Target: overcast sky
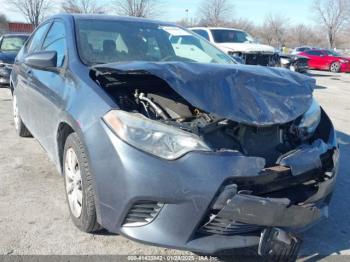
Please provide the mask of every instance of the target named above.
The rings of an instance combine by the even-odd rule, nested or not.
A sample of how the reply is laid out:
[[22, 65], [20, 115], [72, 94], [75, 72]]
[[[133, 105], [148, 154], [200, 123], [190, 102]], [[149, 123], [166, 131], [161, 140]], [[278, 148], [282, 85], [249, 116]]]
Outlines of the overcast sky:
[[[314, 0], [231, 0], [234, 6], [234, 11], [232, 16], [236, 18], [245, 18], [249, 19], [257, 24], [261, 23], [267, 14], [272, 13], [278, 13], [290, 19], [292, 23], [299, 23], [301, 22], [306, 24], [313, 23], [312, 18], [312, 11], [310, 7], [313, 1]], [[176, 21], [186, 18], [186, 9], [189, 9], [189, 17], [195, 17], [198, 12], [198, 6], [202, 0], [161, 0], [163, 3], [162, 11], [163, 15], [159, 18], [163, 20]], [[6, 14], [10, 21], [25, 21], [24, 17], [20, 14], [15, 12], [7, 7], [2, 6], [0, 12]], [[100, 0], [100, 2], [108, 3], [113, 2], [113, 0]]]

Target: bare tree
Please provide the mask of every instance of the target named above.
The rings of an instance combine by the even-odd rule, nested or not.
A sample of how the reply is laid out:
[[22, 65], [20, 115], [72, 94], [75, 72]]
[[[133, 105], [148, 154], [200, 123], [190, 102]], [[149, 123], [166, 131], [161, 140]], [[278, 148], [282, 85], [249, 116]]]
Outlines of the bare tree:
[[45, 17], [50, 8], [53, 6], [51, 1], [49, 0], [7, 0], [6, 3], [15, 10], [18, 11], [23, 14], [26, 19], [30, 23], [36, 28], [39, 24]]
[[105, 13], [105, 9], [100, 5], [98, 4], [96, 0], [64, 0], [61, 5], [62, 10], [67, 13], [74, 13], [93, 14], [100, 14]]
[[247, 19], [241, 18], [237, 19], [235, 19], [225, 24], [225, 26], [231, 27], [234, 28], [243, 30], [248, 32], [252, 34], [254, 34], [256, 30], [256, 28], [255, 24], [251, 21]]
[[153, 17], [157, 15], [157, 10], [159, 7], [160, 2], [157, 0], [115, 0], [115, 8], [118, 15], [122, 15], [140, 17]]
[[0, 35], [8, 30], [8, 22], [7, 18], [4, 14], [0, 14]]
[[4, 24], [8, 22], [7, 19], [7, 18], [4, 14], [0, 14], [0, 24]]
[[281, 16], [279, 15], [274, 15], [271, 14], [267, 15], [262, 26], [259, 31], [259, 38], [269, 45], [272, 45], [277, 47], [281, 47], [286, 45], [286, 40], [287, 36], [289, 19]]
[[294, 41], [297, 46], [308, 45], [310, 41], [309, 41], [312, 37], [312, 33], [310, 29], [303, 24], [299, 24], [292, 28], [291, 28], [290, 32], [291, 34], [290, 38]]
[[187, 18], [189, 19], [185, 18], [187, 19], [182, 19], [176, 22], [176, 24], [177, 24], [184, 27], [194, 27], [199, 25], [199, 21], [195, 18]]
[[312, 8], [315, 13], [315, 17], [316, 21], [320, 23], [326, 30], [329, 44], [330, 49], [331, 48], [335, 47], [335, 43], [337, 35], [345, 26], [350, 20], [350, 5], [349, 0], [315, 0]]
[[199, 8], [199, 15], [202, 22], [200, 22], [208, 26], [218, 26], [222, 25], [226, 22], [232, 20], [233, 6], [230, 0], [202, 0], [202, 2]]

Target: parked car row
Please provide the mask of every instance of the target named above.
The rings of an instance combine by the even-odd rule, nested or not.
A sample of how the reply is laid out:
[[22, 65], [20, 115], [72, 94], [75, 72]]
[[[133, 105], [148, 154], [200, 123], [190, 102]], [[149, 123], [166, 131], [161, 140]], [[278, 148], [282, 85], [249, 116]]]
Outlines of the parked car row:
[[19, 51], [20, 50], [27, 39], [29, 35], [27, 34], [5, 34], [0, 37], [0, 85], [7, 85], [9, 84], [10, 76], [13, 64], [16, 56]]
[[306, 57], [309, 59], [308, 64], [310, 69], [325, 70], [330, 71], [335, 73], [342, 72], [350, 72], [350, 59], [349, 57], [345, 57], [342, 55], [336, 52], [331, 50], [315, 49], [309, 49], [298, 53], [298, 55]]
[[[235, 44], [226, 44], [231, 38], [229, 29], [209, 29], [205, 31], [220, 45], [213, 45], [193, 32], [170, 23], [134, 18], [67, 14], [50, 17], [36, 29], [19, 53], [14, 64], [10, 83], [13, 94], [13, 108], [15, 128], [20, 136], [34, 136], [41, 144], [64, 177], [66, 199], [73, 223], [83, 232], [95, 232], [103, 228], [141, 242], [207, 254], [215, 254], [228, 249], [259, 245], [259, 255], [274, 255], [283, 261], [295, 259], [300, 247], [300, 240], [296, 233], [308, 228], [326, 216], [337, 174], [339, 152], [334, 128], [331, 121], [313, 97], [315, 81], [307, 76], [273, 67], [251, 66], [236, 63], [227, 52], [235, 52]], [[245, 46], [245, 59], [254, 59], [253, 49], [266, 49], [259, 55], [258, 61], [274, 59], [275, 53], [268, 47], [250, 43], [249, 36], [234, 31]]]
[[[237, 29], [216, 27], [194, 27], [189, 29], [201, 36], [221, 50], [232, 57], [235, 62], [243, 64], [269, 66], [276, 67], [278, 66], [302, 73], [306, 73], [308, 69], [327, 70], [334, 72], [350, 72], [350, 59], [341, 55], [334, 51], [314, 48], [309, 46], [304, 46], [295, 48], [290, 55], [278, 52], [274, 47], [261, 44], [245, 31]], [[18, 52], [28, 37], [28, 34], [5, 34], [0, 39], [0, 85], [8, 85], [13, 62]], [[199, 47], [197, 42], [188, 42], [189, 36], [178, 34], [170, 37], [173, 44], [178, 44], [182, 45], [178, 52], [186, 53], [196, 55], [200, 62], [210, 62], [210, 57], [205, 55]]]

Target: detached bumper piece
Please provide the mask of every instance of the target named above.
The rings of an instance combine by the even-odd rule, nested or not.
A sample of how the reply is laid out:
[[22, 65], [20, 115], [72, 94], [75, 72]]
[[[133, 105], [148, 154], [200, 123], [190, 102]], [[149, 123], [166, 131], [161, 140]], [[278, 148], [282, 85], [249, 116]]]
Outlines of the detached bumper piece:
[[302, 241], [296, 236], [290, 233], [288, 233], [278, 228], [267, 228], [262, 232], [260, 241], [259, 246], [258, 253], [269, 261], [280, 261], [282, 262], [289, 261], [293, 262], [296, 261]]
[[304, 206], [300, 205], [291, 205], [290, 200], [286, 198], [282, 199], [267, 198], [250, 195], [240, 194], [236, 194], [228, 200], [226, 205], [216, 214], [211, 215], [208, 222], [203, 225], [200, 229], [200, 232], [204, 233], [226, 235], [242, 234], [261, 230], [266, 227], [301, 228], [305, 228], [319, 220], [324, 216], [324, 212], [322, 210], [315, 206], [308, 204]]
[[216, 216], [216, 218], [224, 219], [252, 225], [256, 225], [268, 227], [287, 227], [302, 228], [320, 219], [321, 217], [321, 212], [319, 208], [311, 206], [304, 206], [290, 205], [290, 200], [286, 199], [280, 199], [264, 198], [250, 195], [236, 194]]

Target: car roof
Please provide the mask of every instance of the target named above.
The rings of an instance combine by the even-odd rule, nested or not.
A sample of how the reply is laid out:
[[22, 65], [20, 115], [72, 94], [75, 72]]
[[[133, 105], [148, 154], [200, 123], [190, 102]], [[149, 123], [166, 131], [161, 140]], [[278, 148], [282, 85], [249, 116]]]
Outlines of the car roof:
[[149, 19], [136, 17], [132, 17], [120, 16], [112, 15], [92, 14], [57, 14], [47, 19], [62, 18], [73, 18], [74, 20], [85, 19], [101, 20], [114, 21], [126, 21], [135, 22], [150, 23], [162, 25], [167, 26], [177, 26], [175, 23], [167, 22], [156, 20]]
[[202, 29], [217, 30], [232, 30], [244, 32], [244, 30], [234, 28], [220, 27], [192, 27], [188, 28], [191, 30], [198, 29]]

